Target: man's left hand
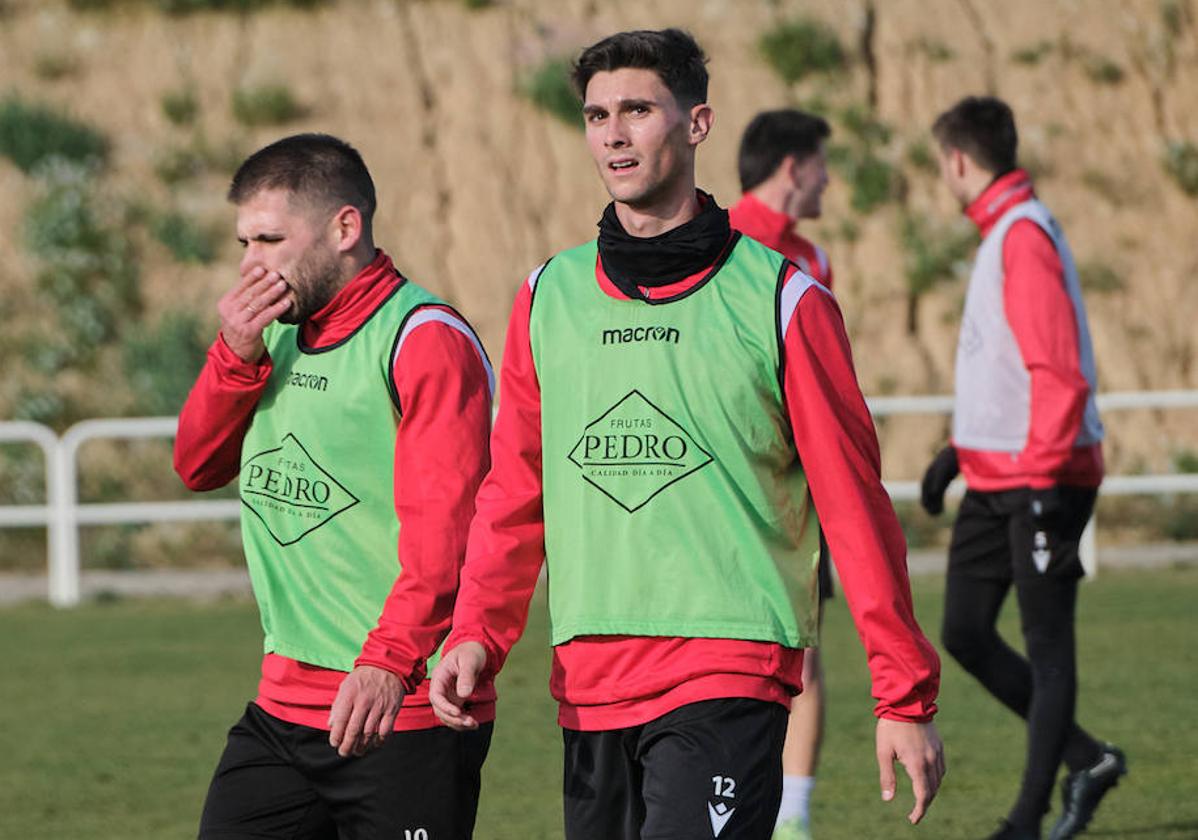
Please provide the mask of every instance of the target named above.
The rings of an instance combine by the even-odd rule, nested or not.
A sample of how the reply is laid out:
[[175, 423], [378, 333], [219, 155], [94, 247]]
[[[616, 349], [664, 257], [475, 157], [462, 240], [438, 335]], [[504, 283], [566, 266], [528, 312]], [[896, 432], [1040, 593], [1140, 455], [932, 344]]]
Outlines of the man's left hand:
[[401, 679], [389, 671], [368, 665], [359, 665], [343, 680], [331, 709], [329, 743], [344, 757], [364, 755], [368, 750], [382, 743], [392, 730], [405, 695]]
[[894, 762], [901, 763], [911, 780], [916, 805], [906, 818], [913, 824], [917, 824], [923, 817], [935, 796], [946, 771], [943, 744], [933, 723], [918, 723], [879, 719], [876, 728], [876, 746], [882, 796], [883, 801], [892, 801], [896, 794], [896, 778]]
[[920, 503], [927, 513], [934, 516], [940, 514], [944, 508], [944, 496], [949, 485], [959, 472], [959, 459], [954, 447], [950, 445], [943, 448], [936, 456], [927, 469], [921, 483]]

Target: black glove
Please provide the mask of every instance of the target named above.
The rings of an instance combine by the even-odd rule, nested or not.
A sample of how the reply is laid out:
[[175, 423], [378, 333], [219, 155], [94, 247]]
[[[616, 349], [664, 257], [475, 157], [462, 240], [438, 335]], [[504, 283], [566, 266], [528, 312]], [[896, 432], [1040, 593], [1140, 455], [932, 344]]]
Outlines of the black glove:
[[944, 510], [944, 496], [947, 488], [951, 482], [959, 473], [958, 455], [952, 446], [947, 446], [938, 453], [927, 469], [922, 480], [920, 500], [921, 506], [931, 515], [939, 515]]

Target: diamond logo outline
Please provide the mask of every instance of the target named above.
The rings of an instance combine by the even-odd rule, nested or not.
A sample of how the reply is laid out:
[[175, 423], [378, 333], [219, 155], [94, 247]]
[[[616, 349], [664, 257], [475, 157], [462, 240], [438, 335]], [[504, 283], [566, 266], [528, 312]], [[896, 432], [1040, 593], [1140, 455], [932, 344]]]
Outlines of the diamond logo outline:
[[[715, 459], [688, 431], [638, 389], [633, 388], [598, 417], [584, 427], [583, 436], [576, 442], [567, 455], [567, 459], [582, 471], [582, 479], [598, 490], [628, 513], [632, 514], [644, 507], [650, 501], [672, 485], [692, 475], [712, 463]], [[676, 427], [703, 457], [701, 461], [663, 484], [638, 504], [630, 507], [599, 483], [585, 473], [585, 465], [573, 456], [585, 438], [587, 430], [597, 425], [634, 395]], [[678, 464], [671, 464], [675, 466], [683, 466]]]
[[259, 491], [247, 491], [239, 487], [239, 495], [241, 503], [256, 516], [270, 535], [281, 548], [295, 544], [312, 532], [322, 527], [338, 516], [359, 504], [361, 500], [314, 459], [299, 439], [289, 431], [282, 438], [279, 446], [261, 451], [250, 457], [239, 469], [244, 469], [260, 457], [283, 451], [289, 438], [297, 446], [307, 460], [324, 476], [351, 499], [350, 503], [340, 508], [288, 541], [281, 540], [271, 525], [258, 509], [244, 498], [246, 494], [263, 497], [275, 501], [284, 502], [293, 507], [304, 508], [327, 509], [319, 506], [296, 504], [290, 500], [280, 499]]

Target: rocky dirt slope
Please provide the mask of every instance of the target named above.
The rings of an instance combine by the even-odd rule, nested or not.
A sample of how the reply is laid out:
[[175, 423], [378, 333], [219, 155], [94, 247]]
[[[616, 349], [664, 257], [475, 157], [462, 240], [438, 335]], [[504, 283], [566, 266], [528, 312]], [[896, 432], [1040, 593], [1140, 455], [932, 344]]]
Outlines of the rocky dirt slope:
[[[866, 393], [945, 393], [950, 387], [962, 280], [940, 284], [919, 299], [910, 325], [902, 220], [949, 226], [958, 212], [927, 166], [928, 126], [938, 112], [966, 93], [994, 92], [1011, 102], [1019, 118], [1025, 160], [1038, 175], [1041, 194], [1058, 214], [1090, 279], [1090, 314], [1104, 390], [1198, 387], [1195, 352], [1198, 305], [1198, 201], [1184, 192], [1161, 165], [1168, 142], [1198, 141], [1198, 29], [1189, 0], [1013, 0], [999, 4], [973, 0], [656, 0], [513, 0], [485, 5], [451, 0], [340, 0], [308, 11], [279, 7], [248, 15], [215, 12], [170, 17], [146, 2], [113, 2], [108, 10], [80, 11], [64, 3], [9, 0], [0, 4], [0, 92], [50, 103], [99, 128], [113, 144], [102, 191], [120, 203], [141, 200], [176, 209], [223, 231], [217, 259], [208, 265], [179, 265], [156, 241], [137, 235], [146, 318], [176, 306], [207, 312], [236, 274], [237, 249], [223, 192], [228, 171], [218, 165], [168, 186], [156, 172], [171, 150], [204, 147], [209, 158], [235, 157], [287, 132], [322, 129], [347, 138], [364, 153], [379, 187], [378, 239], [409, 275], [447, 297], [473, 320], [498, 362], [508, 308], [522, 276], [556, 250], [591, 237], [605, 199], [577, 129], [534, 107], [519, 91], [522, 80], [546, 58], [565, 55], [615, 29], [677, 25], [690, 29], [710, 52], [716, 128], [700, 155], [700, 181], [724, 204], [736, 199], [735, 152], [740, 131], [756, 110], [789, 104], [818, 105], [833, 115], [837, 142], [850, 143], [849, 111], [885, 128], [873, 150], [899, 174], [887, 200], [867, 214], [852, 209], [850, 178], [834, 174], [825, 217], [805, 230], [831, 253]], [[36, 180], [0, 158], [0, 289], [9, 323], [40, 311], [31, 284], [37, 265], [22, 236], [26, 208], [39, 190]], [[761, 35], [798, 16], [832, 26], [849, 57], [848, 70], [787, 85], [760, 55]], [[1198, 448], [1192, 415], [1112, 414], [1111, 458], [1118, 470], [1165, 469], [1178, 453]], [[286, 84], [306, 112], [285, 126], [246, 128], [229, 115], [232, 90], [260, 84]], [[944, 433], [944, 423], [924, 420], [885, 423], [882, 432], [888, 475], [912, 477]], [[194, 90], [199, 114], [191, 126], [173, 125], [160, 106], [165, 93]], [[120, 367], [103, 362], [89, 373], [60, 372], [78, 392], [116, 387]], [[0, 412], [12, 417], [21, 348], [3, 345], [9, 384], [0, 389]]]

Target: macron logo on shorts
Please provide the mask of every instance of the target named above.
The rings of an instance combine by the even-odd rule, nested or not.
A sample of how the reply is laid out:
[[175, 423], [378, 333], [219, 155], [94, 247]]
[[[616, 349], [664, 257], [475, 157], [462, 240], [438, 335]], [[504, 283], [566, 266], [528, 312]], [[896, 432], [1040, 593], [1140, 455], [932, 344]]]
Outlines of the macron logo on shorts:
[[708, 805], [709, 817], [713, 833], [713, 837], [718, 838], [724, 828], [733, 815], [736, 809], [735, 807], [730, 807], [722, 802], [713, 805], [709, 800]]

